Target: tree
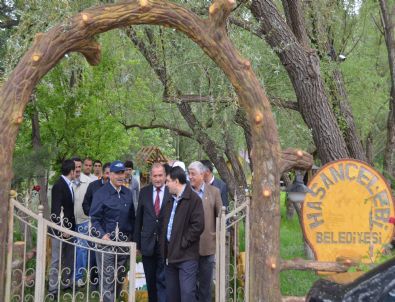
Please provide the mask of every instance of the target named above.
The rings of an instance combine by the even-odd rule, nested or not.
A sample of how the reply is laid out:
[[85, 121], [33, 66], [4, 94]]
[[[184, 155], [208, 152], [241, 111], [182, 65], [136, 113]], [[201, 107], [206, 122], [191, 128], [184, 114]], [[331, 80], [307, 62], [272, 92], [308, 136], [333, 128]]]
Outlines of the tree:
[[[361, 160], [368, 161], [359, 135], [357, 132], [343, 75], [339, 65], [344, 61], [339, 56], [348, 56], [359, 41], [350, 46], [350, 51], [346, 54], [346, 46], [349, 42], [353, 27], [357, 22], [357, 17], [352, 15], [343, 2], [334, 1], [307, 1], [304, 6], [306, 13], [309, 17], [307, 20], [309, 25], [308, 37], [311, 43], [314, 47], [321, 62], [321, 66], [326, 64], [328, 66], [321, 69], [327, 88], [329, 98], [340, 129], [342, 131], [350, 157]], [[286, 12], [287, 24], [292, 24], [292, 16], [294, 9], [286, 4], [288, 1], [283, 1]], [[342, 16], [342, 23], [337, 16]], [[335, 39], [339, 34], [342, 38]], [[336, 25], [341, 22], [341, 26]], [[329, 18], [325, 18], [328, 14]]]
[[306, 123], [312, 130], [313, 137], [320, 158], [323, 163], [336, 159], [347, 157], [349, 156], [345, 141], [339, 128], [325, 92], [324, 83], [321, 77], [320, 72], [319, 59], [315, 51], [309, 47], [306, 31], [299, 1], [287, 2], [294, 8], [288, 12], [293, 17], [291, 27], [287, 25], [272, 1], [268, 0], [253, 0], [251, 7], [251, 11], [259, 23], [260, 28], [257, 32], [258, 35], [265, 39], [270, 46], [275, 49], [292, 82], [297, 98], [301, 114]]
[[383, 28], [383, 33], [386, 43], [391, 81], [391, 85], [389, 101], [389, 109], [387, 123], [387, 137], [384, 155], [384, 170], [388, 176], [393, 180], [395, 179], [395, 56], [394, 23], [393, 21], [395, 16], [394, 13], [395, 6], [390, 8], [386, 0], [380, 0], [380, 4], [381, 20]]

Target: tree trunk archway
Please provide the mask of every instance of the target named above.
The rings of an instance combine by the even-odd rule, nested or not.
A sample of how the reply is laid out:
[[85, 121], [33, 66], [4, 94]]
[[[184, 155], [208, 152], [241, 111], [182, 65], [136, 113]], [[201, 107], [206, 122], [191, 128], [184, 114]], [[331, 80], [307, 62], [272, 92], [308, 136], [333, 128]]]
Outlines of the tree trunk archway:
[[[38, 33], [31, 48], [27, 51], [9, 78], [0, 89], [0, 125], [2, 130], [0, 134], [0, 205], [0, 274], [4, 276], [5, 266], [7, 223], [9, 190], [12, 177], [12, 157], [19, 127], [23, 120], [23, 113], [33, 89], [41, 79], [49, 71], [69, 52], [80, 52], [92, 66], [100, 63], [100, 46], [94, 39], [95, 35], [117, 28], [133, 25], [144, 24], [160, 25], [173, 28], [185, 34], [203, 49], [206, 54], [222, 69], [232, 84], [238, 96], [240, 105], [245, 111], [250, 125], [253, 142], [252, 159], [254, 164], [253, 193], [251, 206], [250, 283], [250, 301], [280, 301], [279, 276], [280, 265], [279, 258], [280, 213], [279, 194], [279, 182], [282, 169], [292, 167], [292, 162], [303, 161], [305, 154], [299, 151], [292, 152], [291, 157], [284, 165], [279, 142], [276, 125], [271, 110], [271, 106], [267, 97], [251, 67], [251, 63], [240, 56], [227, 35], [225, 27], [226, 20], [235, 5], [235, 0], [214, 0], [209, 9], [209, 18], [203, 19], [179, 5], [170, 2], [157, 0], [141, 0], [91, 8], [80, 13], [45, 33]], [[4, 294], [4, 280], [0, 285], [0, 301]]]

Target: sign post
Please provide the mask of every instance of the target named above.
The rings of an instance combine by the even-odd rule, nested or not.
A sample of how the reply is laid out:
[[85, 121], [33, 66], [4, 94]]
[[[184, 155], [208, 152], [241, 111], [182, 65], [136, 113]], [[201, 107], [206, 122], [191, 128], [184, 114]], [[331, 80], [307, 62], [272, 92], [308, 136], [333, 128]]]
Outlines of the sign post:
[[318, 261], [335, 261], [339, 258], [351, 259], [356, 261], [369, 262], [374, 262], [381, 252], [385, 244], [389, 243], [392, 239], [394, 227], [391, 217], [394, 217], [394, 203], [390, 188], [381, 174], [364, 162], [350, 159], [344, 159], [327, 164], [313, 177], [308, 186], [313, 192], [307, 194], [302, 209], [303, 232]]

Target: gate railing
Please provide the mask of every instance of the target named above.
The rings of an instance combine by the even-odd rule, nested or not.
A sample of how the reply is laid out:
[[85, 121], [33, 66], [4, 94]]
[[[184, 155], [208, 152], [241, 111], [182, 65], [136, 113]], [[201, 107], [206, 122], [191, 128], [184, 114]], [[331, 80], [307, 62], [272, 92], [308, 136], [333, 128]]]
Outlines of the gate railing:
[[[34, 213], [19, 202], [14, 197], [10, 199], [8, 235], [6, 290], [6, 301], [61, 301], [65, 298], [69, 301], [90, 301], [94, 299], [109, 301], [109, 296], [113, 302], [119, 297], [124, 301], [135, 301], [135, 270], [136, 248], [135, 243], [127, 241], [118, 241], [122, 236], [117, 227], [114, 236], [114, 241], [104, 240], [91, 236], [93, 231], [89, 223], [87, 235], [77, 232], [43, 218], [43, 207], [39, 206], [38, 213]], [[46, 252], [48, 239], [57, 243], [59, 250], [59, 263], [56, 268], [49, 269], [47, 275], [47, 258], [52, 256]], [[82, 280], [78, 285], [75, 279], [77, 249], [83, 249], [87, 254], [87, 267], [81, 267], [78, 272], [82, 275]], [[30, 256], [28, 249], [36, 250], [36, 258]], [[115, 295], [110, 295], [108, 284], [112, 284]], [[63, 255], [63, 249], [66, 245], [71, 254]], [[67, 260], [72, 263], [72, 267], [62, 265]], [[49, 286], [56, 291], [47, 292]], [[68, 275], [69, 279], [64, 280], [62, 275]], [[97, 265], [94, 265], [93, 259], [97, 259]], [[49, 274], [51, 280], [46, 281]], [[56, 235], [56, 231], [62, 236]], [[125, 263], [129, 262], [129, 266]]]
[[229, 301], [236, 302], [249, 301], [249, 282], [248, 278], [249, 274], [249, 236], [250, 224], [249, 220], [250, 202], [248, 196], [245, 202], [226, 214], [226, 208], [223, 206], [221, 214], [217, 219], [216, 228], [216, 253], [217, 257], [216, 266], [216, 302], [222, 302]]

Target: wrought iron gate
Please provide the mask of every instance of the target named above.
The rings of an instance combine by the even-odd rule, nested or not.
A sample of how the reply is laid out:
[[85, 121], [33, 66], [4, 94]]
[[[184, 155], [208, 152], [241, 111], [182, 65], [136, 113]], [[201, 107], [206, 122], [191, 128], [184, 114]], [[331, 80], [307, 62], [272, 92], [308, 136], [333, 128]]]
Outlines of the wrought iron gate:
[[[87, 235], [72, 231], [62, 225], [58, 225], [44, 218], [42, 205], [38, 207], [38, 213], [33, 212], [20, 202], [14, 194], [10, 200], [9, 232], [7, 258], [6, 295], [6, 301], [64, 301], [101, 301], [110, 293], [106, 289], [108, 284], [112, 284], [114, 291], [118, 293], [110, 300], [115, 301], [117, 296], [121, 297], [122, 301], [135, 301], [135, 271], [136, 249], [135, 243], [118, 241], [122, 234], [116, 229], [113, 241], [102, 240], [91, 236], [92, 229], [89, 224]], [[83, 275], [82, 282], [75, 283], [76, 253], [78, 248], [86, 250], [88, 256], [87, 267], [80, 270]], [[59, 241], [56, 245], [59, 249], [60, 261], [57, 269], [47, 269], [47, 259], [51, 257], [47, 248], [49, 239]], [[62, 267], [62, 261], [66, 256], [61, 253], [65, 245], [70, 245], [74, 254], [72, 267]], [[97, 266], [90, 264], [93, 256], [102, 269], [97, 271]], [[62, 279], [64, 274], [68, 274], [72, 278], [67, 280]], [[51, 281], [51, 287], [57, 291], [49, 293], [48, 288]], [[53, 230], [60, 232], [62, 236], [55, 236]], [[52, 274], [52, 280], [48, 280], [48, 274]], [[98, 276], [93, 277], [95, 270]], [[108, 257], [112, 257], [109, 265]], [[122, 260], [122, 265], [118, 265]]]
[[220, 217], [217, 218], [216, 245], [216, 253], [217, 257], [216, 266], [216, 302], [233, 301], [231, 302], [243, 301], [247, 302], [249, 294], [249, 282], [248, 278], [249, 272], [249, 231], [250, 227], [249, 222], [249, 198], [247, 197], [244, 203], [235, 207], [233, 210], [226, 214], [225, 206], [222, 210]]

